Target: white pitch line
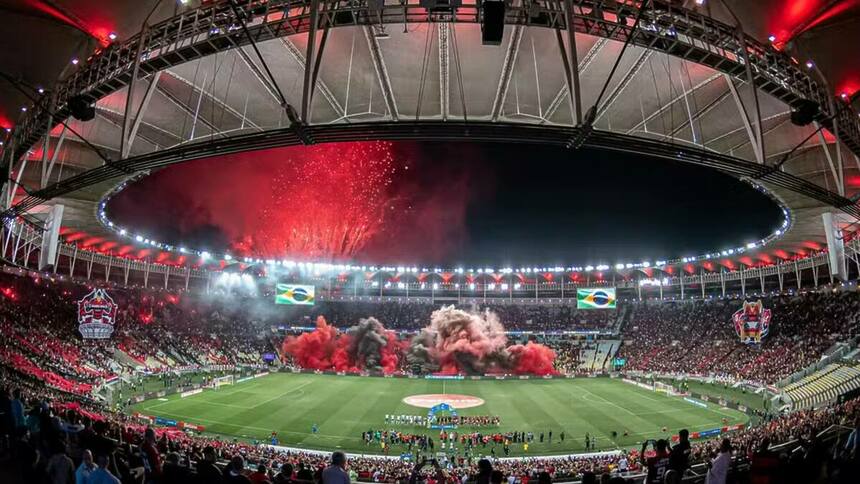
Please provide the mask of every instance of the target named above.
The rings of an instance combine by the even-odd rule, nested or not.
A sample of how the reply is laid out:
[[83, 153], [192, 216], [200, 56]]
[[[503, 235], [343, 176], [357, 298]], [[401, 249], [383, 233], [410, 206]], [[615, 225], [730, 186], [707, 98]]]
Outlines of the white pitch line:
[[624, 407], [619, 405], [591, 392], [584, 388], [580, 389], [587, 394], [602, 400], [602, 402], [613, 406], [633, 416], [638, 416], [637, 414]]
[[270, 402], [283, 397], [292, 393], [314, 382], [312, 380], [306, 382], [283, 393], [269, 399], [263, 401], [251, 407], [253, 409]]

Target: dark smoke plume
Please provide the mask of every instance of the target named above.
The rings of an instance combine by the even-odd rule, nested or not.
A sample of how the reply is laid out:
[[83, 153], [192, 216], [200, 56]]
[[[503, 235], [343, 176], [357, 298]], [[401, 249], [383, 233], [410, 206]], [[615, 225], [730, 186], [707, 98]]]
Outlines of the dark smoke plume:
[[483, 313], [465, 311], [449, 306], [433, 312], [429, 326], [423, 329], [409, 342], [399, 340], [394, 332], [386, 329], [381, 322], [374, 318], [363, 319], [343, 334], [320, 317], [313, 332], [285, 338], [283, 349], [303, 368], [340, 371], [371, 371], [389, 374], [399, 370], [404, 360], [410, 369], [422, 373], [463, 374], [473, 375], [496, 373], [546, 375], [555, 373], [553, 366], [555, 355], [550, 348], [533, 342], [509, 346], [503, 327], [494, 313], [488, 311]]
[[375, 317], [359, 320], [359, 324], [350, 328], [347, 333], [350, 340], [348, 351], [350, 357], [359, 367], [372, 371], [381, 371], [385, 373], [392, 373], [397, 370], [398, 364], [402, 356], [402, 348], [406, 345], [398, 341], [395, 333], [386, 329]]

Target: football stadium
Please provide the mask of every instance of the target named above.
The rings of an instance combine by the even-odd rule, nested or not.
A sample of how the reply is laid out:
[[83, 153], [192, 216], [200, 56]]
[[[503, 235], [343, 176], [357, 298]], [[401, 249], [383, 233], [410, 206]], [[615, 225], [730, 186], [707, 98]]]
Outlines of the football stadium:
[[6, 0], [0, 5], [0, 163], [5, 171], [0, 196], [0, 483], [104, 484], [245, 483], [343, 484], [353, 482], [455, 484], [602, 483], [781, 484], [860, 483], [860, 39], [860, 2], [853, 0]]

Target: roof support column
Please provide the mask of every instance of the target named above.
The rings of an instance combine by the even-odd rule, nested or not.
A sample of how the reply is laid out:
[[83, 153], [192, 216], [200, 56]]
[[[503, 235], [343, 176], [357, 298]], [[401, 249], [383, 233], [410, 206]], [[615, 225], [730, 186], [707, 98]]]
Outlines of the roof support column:
[[129, 142], [129, 134], [131, 127], [131, 114], [134, 91], [139, 73], [140, 62], [146, 40], [148, 24], [144, 22], [139, 38], [130, 80], [127, 86], [127, 93], [120, 142], [120, 151], [122, 158], [126, 158], [130, 148], [127, 146]]
[[801, 273], [797, 260], [794, 261], [794, 266], [796, 279], [796, 283], [798, 290], [801, 289]]
[[818, 265], [813, 263], [812, 267], [813, 277], [813, 286], [811, 287], [817, 287], [818, 285], [819, 273]]
[[[53, 115], [49, 114], [47, 117], [47, 123], [42, 154], [41, 167], [40, 165], [41, 172], [40, 187], [44, 187], [46, 176], [46, 172], [48, 164], [48, 159], [50, 147], [51, 130], [53, 126]], [[51, 111], [54, 109], [56, 96], [56, 90], [51, 95], [50, 101]], [[64, 124], [63, 129], [63, 133], [65, 133], [66, 127]], [[59, 145], [55, 147], [55, 151], [58, 149]]]
[[449, 99], [450, 95], [449, 78], [449, 45], [448, 41], [449, 37], [449, 24], [445, 22], [438, 22], [437, 26], [438, 48], [439, 68], [440, 104], [440, 111], [443, 122], [447, 120], [449, 115]]
[[[742, 25], [739, 19], [731, 8], [726, 2], [722, 2], [723, 4], [735, 21], [737, 40], [740, 46], [740, 55], [744, 62], [747, 83], [749, 84], [753, 96], [755, 107], [755, 130], [750, 129], [750, 136], [751, 140], [755, 139], [754, 147], [756, 155], [756, 159], [760, 164], [764, 164], [765, 156], [763, 133], [761, 118], [761, 110], [750, 57], [746, 47], [746, 40]], [[742, 115], [746, 123], [750, 123], [747, 114], [739, 97], [735, 96], [738, 102], [742, 111]], [[734, 88], [730, 81], [730, 87]]]
[[[134, 121], [128, 134], [128, 138], [124, 140], [123, 149], [121, 156], [123, 159], [129, 156], [131, 148], [136, 137], [144, 115], [152, 98], [154, 92], [162, 74], [162, 71], [158, 71], [153, 75], [142, 100], [136, 112]], [[126, 113], [126, 117], [124, 121], [124, 130], [127, 123], [128, 117], [130, 113], [127, 108]]]
[[569, 98], [573, 121], [575, 125], [581, 124], [582, 116], [581, 90], [580, 85], [578, 57], [575, 31], [574, 26], [575, 17], [572, 0], [565, 0], [564, 5], [565, 10], [569, 50], [565, 56], [564, 50], [564, 46], [559, 30], [557, 33], [560, 48], [562, 51], [562, 56], [565, 66], [565, 70], [568, 92], [571, 94]]
[[69, 276], [72, 277], [74, 276], [74, 269], [76, 264], [78, 252], [78, 246], [74, 244], [74, 249], [73, 254], [70, 261], [69, 270]]
[[[318, 79], [313, 83], [314, 89], [318, 89], [320, 93], [326, 100], [337, 114], [339, 118], [346, 118], [346, 108], [340, 104], [333, 93], [324, 80]], [[293, 59], [303, 70], [306, 66], [306, 58], [292, 42], [288, 37], [283, 37], [279, 40]], [[270, 91], [276, 99], [278, 99], [277, 93]], [[265, 80], [261, 77], [259, 77], [262, 83]], [[272, 89], [267, 87], [267, 90]]]
[[40, 182], [40, 187], [43, 188], [47, 186], [49, 180], [61, 149], [67, 134], [67, 129], [64, 124], [53, 152], [48, 163], [43, 162], [42, 176]]
[[[833, 177], [834, 182], [837, 186], [839, 194], [845, 196], [844, 188], [842, 168], [840, 162], [838, 167], [834, 163], [833, 157], [828, 147], [827, 141], [823, 133], [823, 129], [817, 121], [814, 125], [816, 127], [818, 138], [825, 155], [831, 174]], [[836, 142], [838, 150], [838, 138]]]
[[311, 103], [313, 75], [313, 60], [315, 59], [316, 39], [316, 32], [318, 27], [319, 9], [319, 0], [311, 0], [309, 8], [310, 12], [309, 28], [305, 61], [303, 89], [302, 99], [301, 116], [302, 122], [309, 123], [309, 112]]
[[508, 45], [505, 57], [503, 61], [495, 96], [492, 107], [491, 114], [492, 121], [498, 121], [502, 110], [512, 75], [522, 37], [523, 29], [521, 25], [516, 25], [513, 29]]
[[385, 63], [380, 51], [380, 47], [372, 26], [364, 25], [364, 32], [375, 71], [383, 97], [392, 120], [397, 121], [399, 118], [399, 114]]
[[737, 90], [732, 77], [727, 74], [723, 74], [725, 77], [732, 95], [736, 103], [737, 107], [755, 154], [756, 160], [759, 164], [764, 164], [764, 155], [759, 140], [759, 136], [761, 136], [761, 121], [760, 116], [756, 119], [758, 128], [757, 130], [754, 129], [747, 112]]

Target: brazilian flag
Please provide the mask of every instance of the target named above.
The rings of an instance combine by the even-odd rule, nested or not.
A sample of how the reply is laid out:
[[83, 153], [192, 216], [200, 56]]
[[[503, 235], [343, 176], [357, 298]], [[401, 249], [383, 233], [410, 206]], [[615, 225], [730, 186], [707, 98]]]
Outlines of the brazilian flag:
[[611, 309], [616, 308], [616, 288], [581, 288], [577, 290], [577, 309]]
[[314, 305], [314, 291], [315, 287], [312, 285], [298, 285], [278, 283], [276, 287], [276, 294], [275, 303], [287, 305]]

